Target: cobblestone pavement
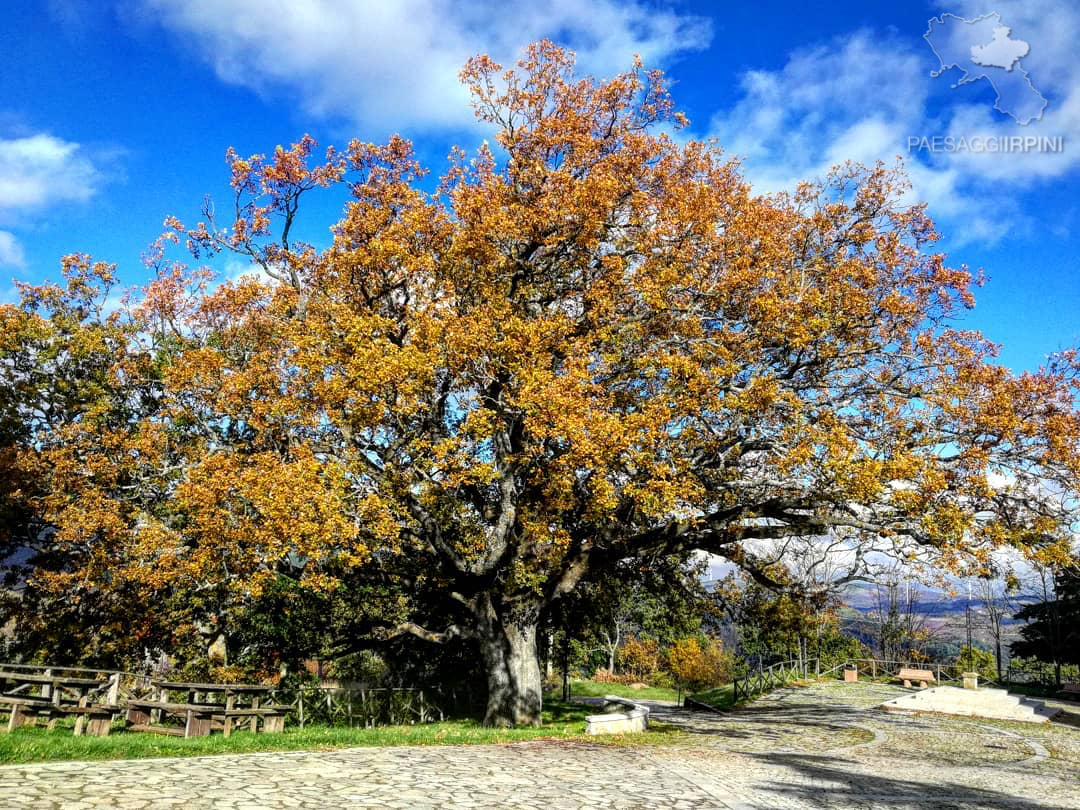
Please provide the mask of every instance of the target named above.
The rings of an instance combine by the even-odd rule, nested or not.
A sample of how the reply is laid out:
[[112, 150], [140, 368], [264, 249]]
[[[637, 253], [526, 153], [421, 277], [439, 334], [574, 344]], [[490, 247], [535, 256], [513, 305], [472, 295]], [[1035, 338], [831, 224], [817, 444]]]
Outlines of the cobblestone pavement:
[[1044, 726], [942, 717], [887, 715], [873, 707], [898, 693], [890, 687], [825, 683], [806, 688], [783, 689], [731, 714], [694, 713], [654, 703], [655, 721], [676, 724], [690, 733], [673, 745], [624, 747], [589, 743], [544, 741], [503, 745], [375, 748], [172, 759], [6, 766], [0, 769], [0, 806], [7, 808], [298, 808], [544, 808], [725, 808], [735, 810], [786, 808], [1014, 808], [1080, 808], [1080, 709], [1073, 707], [1072, 724]]

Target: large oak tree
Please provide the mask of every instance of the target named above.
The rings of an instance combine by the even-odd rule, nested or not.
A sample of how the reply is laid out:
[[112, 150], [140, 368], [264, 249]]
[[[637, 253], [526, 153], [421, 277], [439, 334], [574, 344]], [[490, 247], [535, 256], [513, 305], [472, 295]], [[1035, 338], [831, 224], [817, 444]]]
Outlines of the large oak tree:
[[[236, 201], [225, 222], [207, 205], [205, 221], [188, 227], [173, 219], [166, 240], [184, 241], [197, 254], [235, 251], [263, 270], [262, 277], [218, 286], [154, 253], [158, 275], [131, 313], [138, 326], [128, 348], [153, 357], [155, 408], [27, 451], [54, 482], [47, 514], [70, 561], [54, 587], [66, 594], [126, 582], [223, 590], [221, 620], [286, 562], [312, 587], [333, 588], [342, 570], [388, 577], [407, 558], [413, 586], [444, 593], [448, 606], [437, 625], [394, 619], [382, 635], [411, 633], [433, 642], [474, 637], [485, 662], [489, 724], [538, 724], [542, 703], [536, 632], [542, 613], [586, 579], [623, 561], [697, 549], [724, 556], [767, 584], [774, 569], [758, 551], [757, 541], [814, 537], [848, 545], [852, 577], [879, 552], [959, 570], [985, 569], [1004, 546], [1049, 556], [1064, 549], [1080, 464], [1074, 359], [1067, 355], [1042, 372], [1015, 376], [993, 362], [994, 346], [955, 322], [972, 301], [972, 276], [931, 250], [937, 235], [922, 206], [908, 203], [901, 173], [882, 167], [839, 166], [827, 182], [804, 184], [792, 193], [758, 197], [716, 144], [684, 139], [661, 74], [636, 67], [607, 81], [577, 77], [571, 53], [541, 41], [510, 71], [478, 56], [462, 72], [478, 117], [497, 142], [468, 155], [458, 149], [437, 189], [426, 182], [408, 141], [351, 145], [313, 164], [310, 138], [268, 157], [228, 155]], [[352, 195], [324, 250], [296, 241], [301, 198], [340, 186]], [[130, 382], [150, 372], [124, 361], [115, 373]]]

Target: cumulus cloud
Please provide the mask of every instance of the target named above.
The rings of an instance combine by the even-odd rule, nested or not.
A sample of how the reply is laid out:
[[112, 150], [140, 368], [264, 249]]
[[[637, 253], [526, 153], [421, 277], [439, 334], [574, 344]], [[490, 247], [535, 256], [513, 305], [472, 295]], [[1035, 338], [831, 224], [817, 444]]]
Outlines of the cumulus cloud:
[[739, 77], [740, 100], [731, 108], [717, 114], [709, 126], [722, 145], [745, 160], [759, 191], [777, 191], [826, 170], [839, 159], [863, 160], [876, 159], [884, 152], [894, 155], [902, 151], [905, 142], [896, 135], [922, 115], [927, 89], [925, 83], [910, 80], [920, 75], [920, 61], [904, 42], [878, 40], [863, 30], [845, 38], [794, 52], [780, 70], [752, 70]]
[[[780, 70], [751, 71], [740, 77], [741, 99], [730, 109], [717, 114], [710, 123], [711, 133], [729, 150], [743, 159], [748, 176], [757, 191], [767, 193], [793, 188], [799, 181], [826, 176], [832, 166], [851, 160], [870, 165], [879, 159], [890, 163], [905, 152], [909, 135], [938, 130], [939, 124], [927, 120], [928, 77], [932, 54], [918, 54], [913, 44], [895, 37], [877, 38], [869, 31], [860, 32], [793, 53]], [[933, 165], [909, 159], [906, 164], [913, 184], [911, 197], [926, 200], [935, 216], [964, 217], [966, 238], [995, 239], [1003, 233], [1001, 224], [988, 219], [977, 198], [965, 193], [963, 172], [944, 161]]]
[[22, 246], [13, 234], [7, 231], [0, 230], [0, 267], [10, 267], [20, 269], [26, 266], [25, 257]]
[[[993, 94], [980, 81], [948, 90], [961, 76], [957, 68], [932, 79], [939, 62], [918, 31], [882, 35], [864, 30], [791, 53], [783, 68], [745, 72], [739, 79], [740, 98], [732, 108], [717, 113], [710, 123], [710, 133], [742, 160], [756, 189], [765, 193], [790, 188], [798, 181], [824, 176], [831, 166], [849, 159], [866, 163], [903, 156], [913, 185], [911, 196], [928, 202], [931, 215], [954, 223], [955, 242], [992, 242], [1030, 224], [1012, 193], [1022, 192], [1043, 180], [1059, 178], [1076, 169], [1080, 159], [1080, 149], [1070, 148], [1080, 128], [1080, 65], [1069, 50], [1080, 31], [1080, 12], [1038, 0], [1023, 2], [994, 2], [1004, 24], [1031, 46], [1021, 63], [1033, 83], [1051, 102], [1040, 121], [1024, 128], [993, 108]], [[1016, 136], [1063, 137], [1067, 146], [1062, 152], [908, 154], [908, 137], [923, 136], [1002, 138]], [[990, 13], [983, 2], [950, 2], [942, 8], [967, 20]]]
[[407, 0], [403, 2], [307, 0], [192, 0], [179, 4], [165, 0], [137, 0], [141, 16], [185, 38], [224, 81], [263, 92], [287, 91], [308, 113], [346, 120], [353, 125], [385, 131], [460, 127], [472, 124], [467, 94], [456, 78], [467, 57], [482, 51], [505, 63], [514, 59], [525, 44], [547, 35], [575, 49], [584, 69], [605, 75], [625, 68], [635, 52], [651, 64], [660, 64], [681, 52], [705, 47], [712, 36], [708, 20], [652, 7], [639, 0], [520, 0], [512, 6], [465, 0]]
[[[37, 133], [18, 137], [0, 138], [0, 226], [24, 225], [59, 204], [83, 202], [93, 198], [105, 177], [84, 147], [77, 143], [64, 140], [48, 133]], [[15, 234], [8, 230], [0, 230], [0, 266], [21, 269], [27, 265], [24, 247]]]
[[57, 202], [86, 200], [93, 196], [102, 176], [79, 145], [45, 133], [40, 133], [29, 136], [0, 140], [0, 215], [39, 209]]

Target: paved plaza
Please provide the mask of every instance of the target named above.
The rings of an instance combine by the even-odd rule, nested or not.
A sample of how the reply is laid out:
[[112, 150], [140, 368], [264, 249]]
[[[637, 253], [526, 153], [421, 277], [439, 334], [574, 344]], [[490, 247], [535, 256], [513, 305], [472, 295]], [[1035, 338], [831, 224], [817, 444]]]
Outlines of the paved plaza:
[[362, 748], [325, 752], [302, 752], [110, 762], [0, 766], [0, 803], [6, 808], [336, 808], [531, 808], [554, 810], [577, 808], [726, 808], [733, 810], [785, 808], [1017, 808], [1080, 808], [1080, 707], [1074, 704], [1064, 723], [1037, 725], [932, 716], [887, 715], [874, 707], [901, 692], [893, 687], [831, 683], [780, 690], [730, 714], [694, 713], [654, 703], [653, 721], [678, 725], [689, 733], [672, 744], [623, 746], [595, 743], [541, 741], [502, 745]]

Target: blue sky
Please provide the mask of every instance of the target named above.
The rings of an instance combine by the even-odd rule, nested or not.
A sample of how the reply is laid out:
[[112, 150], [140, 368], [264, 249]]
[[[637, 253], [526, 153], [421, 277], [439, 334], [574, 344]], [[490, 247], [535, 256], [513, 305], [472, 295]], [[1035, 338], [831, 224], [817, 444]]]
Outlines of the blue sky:
[[[582, 69], [602, 76], [626, 67], [635, 51], [673, 77], [676, 102], [692, 119], [692, 136], [713, 136], [742, 159], [748, 179], [763, 192], [822, 175], [834, 161], [850, 158], [865, 162], [905, 155], [917, 198], [928, 201], [952, 263], [984, 269], [989, 279], [966, 323], [1003, 344], [1002, 361], [1013, 369], [1036, 368], [1050, 352], [1080, 343], [1080, 211], [1074, 194], [1080, 171], [1080, 63], [1073, 48], [1080, 39], [1080, 9], [1062, 0], [814, 3], [763, 0], [733, 9], [712, 3], [521, 0], [512, 14], [506, 4], [429, 0], [397, 3], [254, 0], [54, 0], [10, 3], [0, 41], [6, 59], [0, 71], [0, 300], [13, 300], [12, 279], [56, 278], [59, 256], [79, 250], [118, 263], [123, 281], [137, 285], [145, 275], [138, 258], [170, 213], [194, 221], [204, 194], [228, 200], [223, 151], [264, 152], [309, 132], [324, 145], [357, 138], [378, 141], [397, 131], [415, 142], [426, 164], [438, 175], [452, 143], [472, 148], [486, 135], [474, 123], [455, 74], [467, 56], [481, 51], [510, 62], [527, 42], [546, 35], [577, 50]], [[995, 91], [986, 80], [955, 86], [959, 70], [931, 77], [941, 65], [924, 38], [930, 18], [949, 13], [969, 20], [996, 11], [1013, 38], [1031, 44], [1020, 65], [1048, 103], [1041, 119], [1023, 127], [994, 108]], [[1062, 136], [1062, 153], [907, 155], [909, 137]], [[327, 195], [303, 221], [314, 241], [337, 216], [342, 199]]]

